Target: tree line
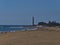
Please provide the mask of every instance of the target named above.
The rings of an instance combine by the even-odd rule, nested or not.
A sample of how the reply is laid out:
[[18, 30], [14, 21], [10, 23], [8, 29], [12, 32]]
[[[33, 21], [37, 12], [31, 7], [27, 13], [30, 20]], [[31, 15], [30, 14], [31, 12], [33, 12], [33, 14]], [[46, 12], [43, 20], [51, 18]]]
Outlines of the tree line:
[[60, 23], [59, 23], [55, 21], [49, 21], [48, 23], [44, 22], [38, 22], [38, 25], [49, 26], [60, 26]]

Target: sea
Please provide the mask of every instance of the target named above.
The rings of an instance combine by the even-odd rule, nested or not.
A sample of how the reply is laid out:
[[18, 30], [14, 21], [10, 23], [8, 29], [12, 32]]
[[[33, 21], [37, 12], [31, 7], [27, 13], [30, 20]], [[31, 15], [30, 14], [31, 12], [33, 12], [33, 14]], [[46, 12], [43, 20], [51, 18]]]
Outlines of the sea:
[[0, 32], [14, 32], [19, 30], [23, 31], [21, 30], [34, 30], [38, 28], [35, 27], [31, 28], [31, 25], [0, 25]]

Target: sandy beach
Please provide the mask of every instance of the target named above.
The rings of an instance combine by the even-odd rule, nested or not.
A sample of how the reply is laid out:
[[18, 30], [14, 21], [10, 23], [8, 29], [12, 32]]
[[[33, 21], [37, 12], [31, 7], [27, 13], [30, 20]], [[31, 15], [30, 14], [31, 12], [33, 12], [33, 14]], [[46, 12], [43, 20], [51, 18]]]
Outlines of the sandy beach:
[[0, 45], [60, 45], [60, 31], [41, 31], [42, 29], [41, 30], [29, 31], [21, 31], [13, 32], [9, 32], [5, 34], [6, 33], [0, 34]]

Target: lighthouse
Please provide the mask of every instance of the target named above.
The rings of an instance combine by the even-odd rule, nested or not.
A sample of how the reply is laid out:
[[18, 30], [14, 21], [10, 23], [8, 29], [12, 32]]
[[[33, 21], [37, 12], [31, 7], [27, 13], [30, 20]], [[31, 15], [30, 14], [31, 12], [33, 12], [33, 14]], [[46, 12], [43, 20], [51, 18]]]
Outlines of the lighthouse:
[[32, 24], [34, 27], [34, 15], [32, 18]]

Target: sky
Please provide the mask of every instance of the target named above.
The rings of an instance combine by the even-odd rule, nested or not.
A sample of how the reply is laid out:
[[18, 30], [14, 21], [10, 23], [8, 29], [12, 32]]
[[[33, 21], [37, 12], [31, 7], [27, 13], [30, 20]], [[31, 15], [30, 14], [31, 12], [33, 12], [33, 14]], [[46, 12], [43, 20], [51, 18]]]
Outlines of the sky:
[[35, 24], [39, 24], [37, 23], [43, 21], [44, 22], [48, 22], [49, 20], [54, 21], [60, 22], [60, 0], [0, 0], [0, 25], [28, 25], [32, 24], [32, 18], [34, 15], [35, 19]]

